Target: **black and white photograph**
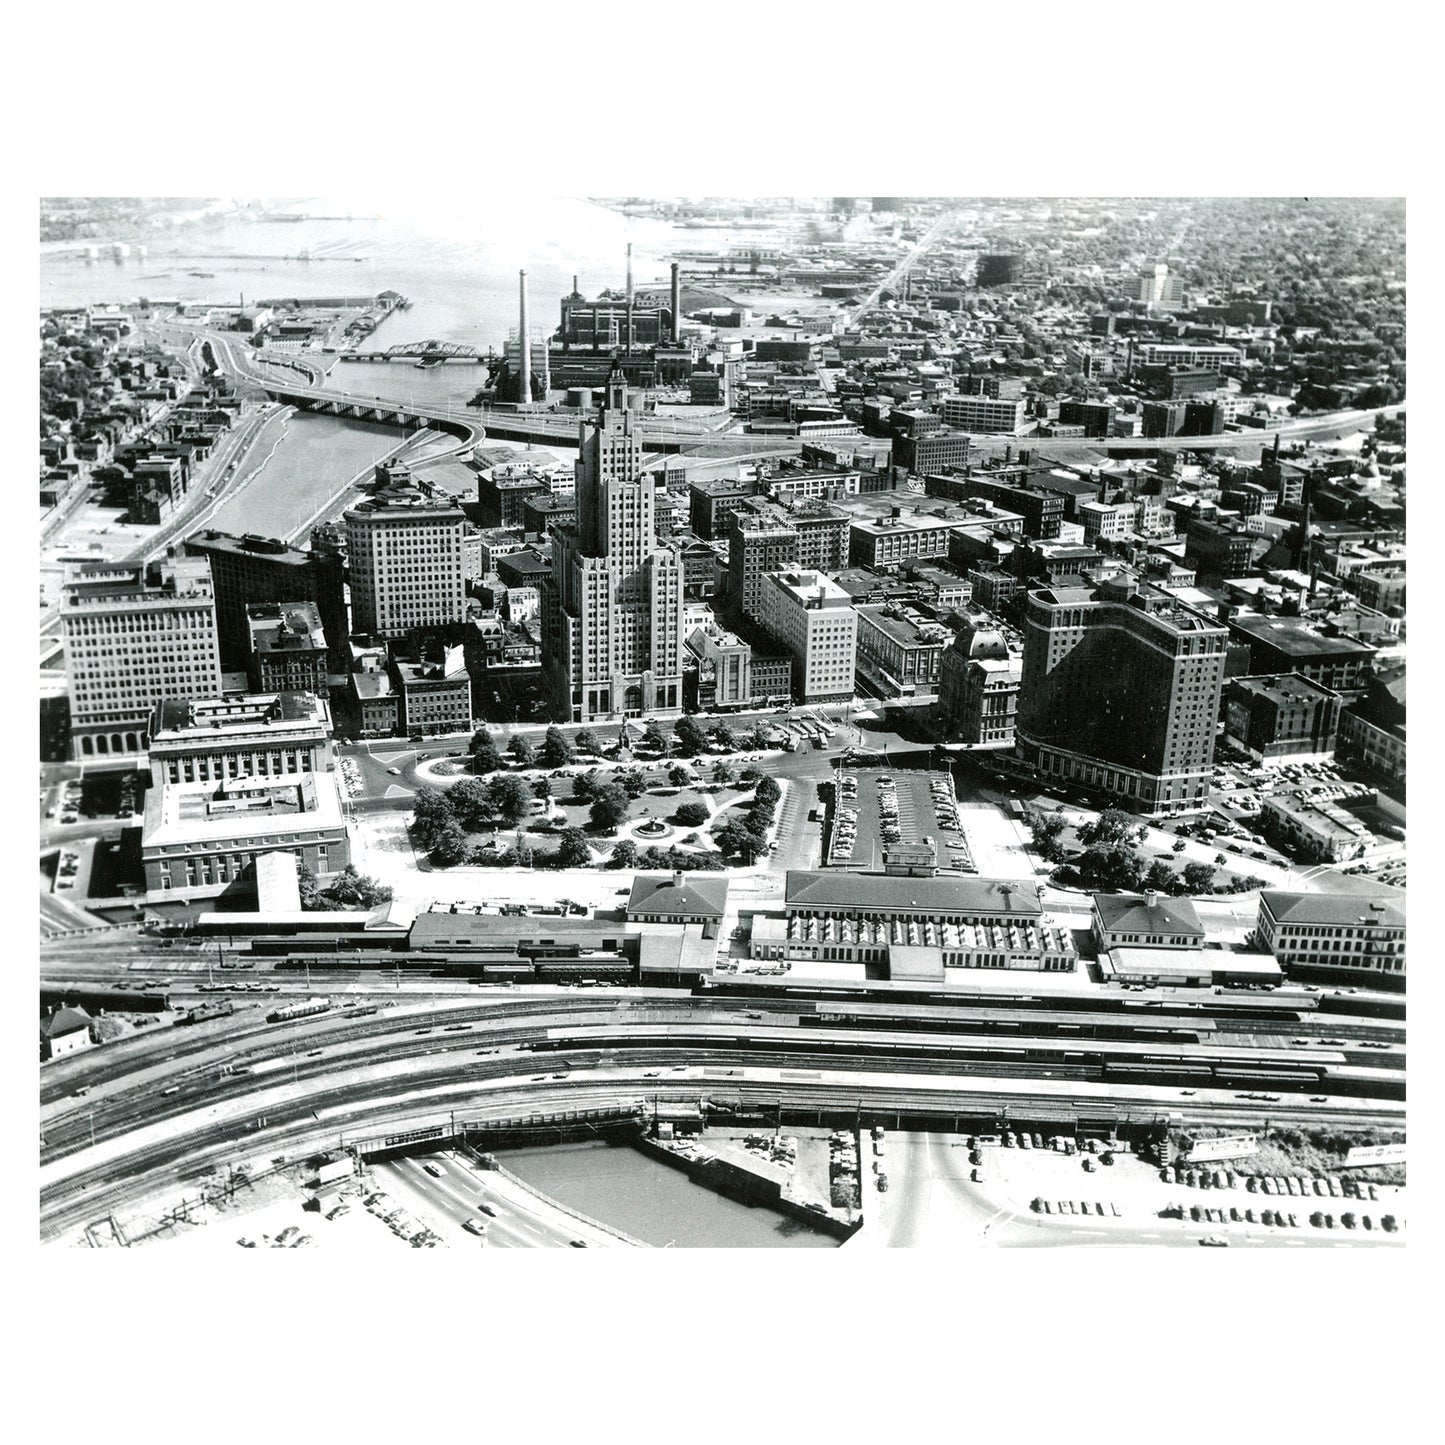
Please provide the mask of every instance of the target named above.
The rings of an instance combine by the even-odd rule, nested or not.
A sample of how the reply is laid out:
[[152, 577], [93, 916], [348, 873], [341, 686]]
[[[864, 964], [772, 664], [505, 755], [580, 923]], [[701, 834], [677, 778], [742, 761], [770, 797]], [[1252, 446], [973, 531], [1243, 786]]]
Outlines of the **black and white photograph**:
[[1403, 199], [696, 195], [534, 196], [497, 226], [450, 202], [386, 208], [359, 196], [40, 198], [40, 1237], [49, 1246], [186, 1252], [714, 1248], [1402, 1248], [1408, 1233], [1405, 1126], [1406, 270]]
[[[227, 1444], [318, 1435], [552, 1442], [1046, 1441], [1421, 1436], [1434, 1159], [1408, 1184], [1406, 1098], [1432, 1124], [1434, 1037], [1406, 1073], [1407, 237], [1419, 254], [1417, 335], [1439, 309], [1433, 137], [1417, 75], [1431, 36], [1399, 6], [1028, 7], [626, 4], [178, 7], [27, 11], [11, 58], [10, 317], [40, 332], [3, 350], [15, 394], [39, 385], [39, 562], [6, 570], [14, 617], [38, 588], [38, 709], [7, 714], [10, 758], [38, 757], [38, 903], [11, 868], [16, 1032], [35, 918], [39, 1083], [11, 1046], [13, 1124], [35, 1099], [37, 1180], [11, 1171], [19, 1426], [33, 1436]], [[1433, 884], [1438, 783], [1431, 729], [1417, 739], [1415, 887]], [[1430, 595], [1418, 601], [1417, 709], [1434, 729], [1441, 671]], [[1418, 346], [1417, 398], [1434, 394], [1435, 348]], [[1420, 425], [1418, 466], [1439, 470], [1432, 427]]]

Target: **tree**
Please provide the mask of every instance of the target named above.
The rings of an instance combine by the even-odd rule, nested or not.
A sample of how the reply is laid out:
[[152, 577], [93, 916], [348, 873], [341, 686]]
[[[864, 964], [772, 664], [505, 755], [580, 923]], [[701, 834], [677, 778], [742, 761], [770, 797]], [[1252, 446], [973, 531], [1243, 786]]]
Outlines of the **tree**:
[[635, 844], [631, 840], [625, 839], [618, 842], [613, 848], [609, 861], [609, 866], [615, 868], [633, 868], [637, 867], [638, 851]]
[[1093, 823], [1084, 825], [1079, 831], [1080, 840], [1086, 845], [1101, 844], [1126, 844], [1135, 837], [1138, 825], [1132, 815], [1118, 808], [1106, 808]]
[[719, 847], [726, 853], [744, 856], [749, 861], [755, 859], [767, 845], [765, 835], [753, 830], [742, 816], [733, 816], [716, 829], [713, 836]]
[[478, 777], [464, 779], [454, 785], [447, 795], [453, 817], [465, 831], [476, 831], [484, 826], [492, 811], [490, 784]]
[[592, 858], [581, 828], [569, 827], [562, 833], [557, 858], [559, 866], [566, 868], [589, 867], [592, 863]]
[[575, 750], [572, 744], [556, 725], [547, 728], [540, 752], [540, 761], [544, 767], [556, 769], [575, 762]]
[[599, 756], [603, 750], [598, 738], [590, 728], [583, 728], [577, 735], [575, 741], [575, 751]]
[[347, 865], [339, 876], [329, 883], [322, 896], [340, 907], [370, 908], [393, 899], [393, 890], [358, 872], [353, 866]]
[[433, 848], [443, 829], [455, 821], [451, 804], [447, 795], [435, 787], [423, 786], [415, 794], [413, 827], [419, 842], [429, 851]]
[[539, 777], [531, 783], [531, 792], [535, 798], [544, 800], [549, 799], [553, 796], [553, 790], [550, 781], [544, 777]]
[[518, 735], [512, 739], [508, 751], [519, 768], [527, 768], [535, 765], [536, 759], [536, 751], [524, 736]]
[[1185, 865], [1182, 876], [1185, 891], [1189, 893], [1206, 893], [1212, 890], [1215, 870], [1211, 865], [1197, 862], [1190, 862]]
[[1087, 885], [1095, 885], [1108, 888], [1133, 889], [1139, 886], [1145, 871], [1144, 861], [1135, 849], [1123, 842], [1095, 843], [1086, 848], [1077, 861], [1079, 875]]
[[704, 731], [693, 717], [685, 715], [676, 722], [674, 729], [679, 752], [686, 757], [694, 757], [705, 750], [706, 738]]
[[598, 773], [595, 768], [584, 774], [573, 775], [571, 779], [572, 796], [579, 802], [588, 802], [595, 794], [598, 784]]
[[774, 778], [765, 774], [759, 778], [754, 795], [755, 801], [776, 804], [781, 797], [781, 788]]
[[687, 767], [679, 763], [674, 765], [669, 769], [668, 776], [671, 785], [678, 788], [686, 786], [692, 779], [692, 774]]
[[658, 725], [655, 721], [649, 720], [640, 741], [647, 746], [660, 752], [665, 752], [667, 748], [667, 742]]
[[714, 742], [728, 751], [734, 750], [736, 746], [735, 736], [731, 728], [723, 723], [719, 723], [710, 731]]
[[453, 866], [465, 861], [468, 855], [466, 835], [453, 818], [445, 823], [436, 836], [431, 846], [431, 858], [441, 866]]
[[473, 748], [471, 765], [473, 773], [478, 776], [484, 776], [502, 769], [506, 766], [505, 759], [492, 738], [488, 734], [479, 746]]
[[674, 816], [681, 825], [689, 827], [698, 826], [706, 822], [709, 816], [708, 808], [704, 803], [697, 801], [690, 801], [682, 804], [676, 809]]
[[304, 863], [299, 863], [297, 869], [297, 878], [302, 911], [311, 911], [325, 907], [319, 897], [316, 877]]
[[712, 779], [716, 784], [725, 785], [733, 781], [734, 774], [731, 765], [725, 761], [718, 761], [712, 769]]
[[628, 816], [628, 796], [617, 784], [607, 784], [596, 792], [590, 807], [591, 824], [600, 831], [613, 831]]
[[750, 765], [739, 774], [739, 781], [744, 784], [753, 784], [758, 782], [765, 776], [762, 770], [754, 765]]
[[620, 786], [626, 798], [633, 799], [640, 797], [647, 789], [646, 775], [639, 769], [632, 768], [621, 772], [617, 778], [617, 783], [613, 786]]
[[1160, 859], [1151, 863], [1142, 880], [1143, 888], [1161, 891], [1169, 891], [1177, 881], [1177, 876], [1172, 868]]
[[504, 774], [491, 779], [488, 785], [488, 803], [492, 812], [509, 826], [516, 824], [528, 811], [528, 806], [532, 796], [530, 788], [525, 780], [514, 775]]

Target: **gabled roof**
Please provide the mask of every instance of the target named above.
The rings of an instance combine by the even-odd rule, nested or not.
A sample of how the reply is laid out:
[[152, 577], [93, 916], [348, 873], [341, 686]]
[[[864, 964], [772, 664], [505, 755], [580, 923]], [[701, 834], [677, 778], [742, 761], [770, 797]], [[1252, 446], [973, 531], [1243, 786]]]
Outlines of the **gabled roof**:
[[90, 1016], [83, 1008], [63, 1006], [41, 1020], [40, 1031], [42, 1037], [53, 1039], [88, 1030], [92, 1021]]
[[725, 909], [729, 883], [725, 877], [709, 876], [690, 878], [683, 874], [679, 880], [670, 875], [637, 875], [626, 907], [628, 912], [643, 911], [721, 918]]
[[1093, 904], [1103, 928], [1111, 932], [1126, 931], [1149, 935], [1205, 936], [1192, 900], [1185, 898], [1169, 898], [1158, 895], [1148, 896], [1095, 894]]

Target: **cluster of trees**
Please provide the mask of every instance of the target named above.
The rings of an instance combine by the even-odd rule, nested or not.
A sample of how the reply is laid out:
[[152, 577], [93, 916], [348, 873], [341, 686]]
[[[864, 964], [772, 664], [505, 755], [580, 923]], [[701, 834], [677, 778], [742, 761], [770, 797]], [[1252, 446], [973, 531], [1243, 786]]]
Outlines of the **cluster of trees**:
[[507, 773], [486, 779], [467, 777], [447, 791], [426, 786], [418, 790], [414, 802], [413, 834], [436, 862], [449, 867], [469, 857], [468, 833], [495, 826], [514, 827], [524, 818], [534, 797], [550, 795], [550, 785], [542, 778], [530, 787], [524, 779]]
[[303, 864], [297, 869], [302, 910], [310, 911], [356, 910], [370, 908], [392, 900], [393, 890], [358, 872], [351, 864], [328, 881], [324, 889], [320, 887], [314, 874]]
[[676, 871], [722, 871], [727, 865], [718, 855], [708, 852], [695, 852], [676, 846], [639, 848], [630, 840], [621, 840], [614, 848], [607, 864], [608, 868]]
[[[1137, 846], [1147, 838], [1148, 828], [1122, 809], [1106, 808], [1095, 821], [1081, 828], [1078, 835], [1084, 849], [1072, 855], [1062, 841], [1066, 825], [1062, 815], [1035, 810], [1027, 818], [1035, 848], [1046, 861], [1057, 864], [1053, 880], [1065, 886], [1126, 890], [1150, 889], [1170, 894], [1198, 894], [1221, 891], [1237, 892], [1263, 886], [1263, 880], [1253, 876], [1236, 880], [1222, 890], [1215, 884], [1215, 866], [1191, 860], [1178, 872], [1162, 859], [1147, 860]], [[1174, 845], [1175, 852], [1183, 850], [1182, 839]], [[1216, 862], [1224, 861], [1223, 855], [1217, 855]]]
[[741, 782], [756, 782], [752, 800], [745, 812], [733, 814], [713, 831], [713, 836], [720, 849], [727, 855], [741, 857], [750, 864], [768, 847], [766, 835], [774, 817], [781, 790], [776, 781], [755, 767], [748, 767], [741, 776]]
[[[540, 747], [534, 747], [526, 737], [520, 735], [513, 737], [504, 755], [489, 730], [484, 727], [477, 730], [471, 739], [470, 750], [473, 772], [482, 776], [508, 768], [509, 763], [518, 768], [542, 767], [553, 769], [569, 765], [576, 760], [577, 748], [558, 727], [548, 727]], [[587, 740], [595, 745], [597, 740], [588, 733]], [[579, 734], [578, 745], [583, 740]]]

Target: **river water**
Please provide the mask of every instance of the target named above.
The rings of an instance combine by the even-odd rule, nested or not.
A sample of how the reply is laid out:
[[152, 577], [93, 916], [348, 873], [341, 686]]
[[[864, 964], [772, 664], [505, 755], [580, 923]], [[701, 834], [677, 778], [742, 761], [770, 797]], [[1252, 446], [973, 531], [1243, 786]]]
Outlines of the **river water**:
[[[371, 296], [392, 288], [412, 300], [412, 308], [392, 313], [373, 334], [375, 350], [429, 338], [498, 351], [518, 324], [518, 269], [528, 270], [531, 331], [548, 336], [560, 320], [560, 300], [576, 281], [585, 295], [625, 284], [626, 244], [632, 243], [634, 280], [639, 290], [668, 286], [670, 261], [683, 254], [776, 236], [755, 230], [689, 230], [655, 218], [627, 216], [580, 199], [525, 196], [490, 200], [421, 197], [403, 207], [369, 198], [307, 198], [286, 202], [284, 209], [320, 218], [296, 222], [229, 217], [164, 232], [143, 232], [109, 238], [147, 247], [147, 258], [85, 260], [82, 242], [43, 246], [39, 257], [42, 307], [128, 301], [141, 297], [229, 304], [290, 297]], [[295, 416], [258, 476], [219, 509], [211, 524], [223, 530], [286, 536], [385, 446], [373, 427], [329, 418]], [[485, 366], [452, 363], [436, 367], [336, 362], [336, 381], [350, 389], [404, 402], [466, 402], [486, 380]]]
[[685, 1174], [624, 1145], [593, 1141], [497, 1151], [500, 1163], [534, 1188], [589, 1216], [657, 1247], [837, 1247], [837, 1241], [771, 1209], [749, 1206], [714, 1193]]

